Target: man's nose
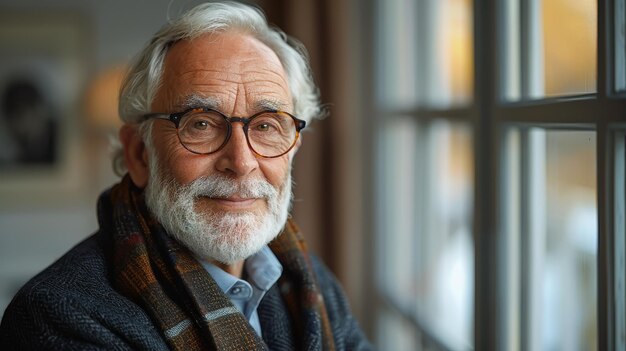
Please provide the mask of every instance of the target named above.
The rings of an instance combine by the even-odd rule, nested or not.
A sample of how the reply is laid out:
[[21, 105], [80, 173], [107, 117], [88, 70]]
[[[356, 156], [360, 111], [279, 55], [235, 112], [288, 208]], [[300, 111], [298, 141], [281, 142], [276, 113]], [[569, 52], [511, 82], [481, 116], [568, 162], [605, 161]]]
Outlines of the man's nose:
[[243, 123], [237, 122], [232, 124], [231, 135], [225, 146], [219, 153], [216, 167], [218, 171], [231, 174], [237, 176], [244, 176], [249, 174], [258, 168], [258, 161], [256, 156], [249, 146], [243, 127]]

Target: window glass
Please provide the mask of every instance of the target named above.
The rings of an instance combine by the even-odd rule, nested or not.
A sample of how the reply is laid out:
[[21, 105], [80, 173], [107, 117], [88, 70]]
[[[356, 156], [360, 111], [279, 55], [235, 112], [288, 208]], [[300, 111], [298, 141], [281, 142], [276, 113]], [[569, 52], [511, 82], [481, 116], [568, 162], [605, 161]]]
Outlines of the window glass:
[[466, 124], [455, 124], [440, 120], [420, 125], [412, 119], [397, 118], [386, 121], [380, 149], [379, 188], [381, 226], [378, 230], [377, 243], [379, 263], [378, 280], [382, 290], [387, 292], [398, 305], [425, 323], [425, 327], [439, 339], [451, 347], [465, 349], [472, 346], [474, 277], [473, 242], [471, 231], [471, 224], [473, 193], [473, 162], [471, 132]]
[[428, 64], [424, 82], [428, 84], [424, 93], [426, 106], [441, 107], [461, 106], [470, 104], [472, 100], [473, 86], [473, 31], [472, 10], [473, 2], [469, 0], [438, 0], [429, 2], [430, 17], [424, 20], [430, 22], [426, 32], [428, 36], [422, 48], [425, 49], [424, 54], [428, 56], [427, 60]]
[[596, 134], [592, 131], [570, 131], [531, 128], [508, 133], [505, 143], [506, 156], [503, 178], [506, 183], [502, 189], [505, 206], [503, 213], [504, 244], [500, 246], [503, 267], [501, 297], [505, 300], [502, 331], [507, 349], [552, 350], [595, 350], [597, 343], [597, 243], [598, 231], [596, 177]]
[[502, 31], [500, 42], [501, 65], [504, 79], [501, 83], [504, 100], [515, 101], [591, 93], [595, 93], [597, 88], [597, 0], [501, 0], [503, 9], [500, 24]]
[[381, 106], [392, 109], [409, 109], [417, 107], [446, 107], [467, 105], [471, 102], [473, 91], [473, 43], [472, 0], [413, 1], [408, 0], [377, 1], [378, 12], [377, 65], [377, 79], [376, 90], [378, 99]]
[[377, 240], [378, 258], [378, 280], [381, 289], [392, 296], [397, 301], [407, 302], [412, 300], [416, 293], [415, 281], [413, 277], [413, 269], [414, 249], [416, 242], [416, 214], [418, 210], [416, 195], [417, 183], [415, 177], [419, 161], [414, 151], [418, 150], [417, 125], [412, 119], [401, 118], [390, 122], [381, 137], [381, 151], [378, 164], [379, 175], [378, 186], [378, 195], [381, 200], [378, 204], [377, 213], [382, 214], [381, 226], [378, 230]]
[[417, 343], [417, 336], [413, 329], [413, 326], [400, 316], [383, 310], [378, 317], [378, 321], [376, 341], [377, 347], [381, 350], [419, 350]]
[[418, 56], [417, 25], [416, 17], [418, 13], [416, 2], [412, 0], [388, 0], [376, 2], [377, 10], [377, 33], [376, 44], [377, 62], [375, 91], [381, 106], [400, 108], [408, 108], [416, 105], [417, 97], [418, 68], [423, 64]]
[[543, 245], [543, 258], [541, 282], [542, 288], [541, 324], [545, 324], [542, 337], [541, 349], [593, 350], [597, 348], [597, 279], [596, 274], [598, 224], [596, 198], [596, 134], [591, 131], [547, 131], [545, 135], [546, 155], [546, 208], [547, 212], [545, 238]]
[[543, 51], [545, 96], [553, 96], [584, 93], [592, 93], [596, 91], [597, 23], [597, 0], [543, 0], [541, 8], [542, 17], [541, 24], [543, 28]]

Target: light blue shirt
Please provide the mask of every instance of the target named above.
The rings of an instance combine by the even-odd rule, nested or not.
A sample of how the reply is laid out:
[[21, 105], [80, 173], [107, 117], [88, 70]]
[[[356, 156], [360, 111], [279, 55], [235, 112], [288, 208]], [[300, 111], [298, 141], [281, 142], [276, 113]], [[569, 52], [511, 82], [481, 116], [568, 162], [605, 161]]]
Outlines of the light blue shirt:
[[282, 273], [283, 267], [267, 245], [261, 251], [245, 260], [244, 269], [247, 274], [248, 281], [236, 277], [224, 271], [218, 267], [204, 260], [199, 260], [221, 289], [234, 305], [246, 318], [259, 336], [262, 336], [260, 323], [257, 311], [260, 302], [270, 287], [276, 283]]

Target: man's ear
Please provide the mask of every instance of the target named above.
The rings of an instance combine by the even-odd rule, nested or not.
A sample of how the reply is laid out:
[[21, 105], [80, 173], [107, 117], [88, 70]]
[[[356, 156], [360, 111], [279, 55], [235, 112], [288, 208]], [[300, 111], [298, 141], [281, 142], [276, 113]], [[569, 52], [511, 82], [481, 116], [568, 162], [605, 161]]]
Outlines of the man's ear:
[[301, 134], [300, 136], [297, 140], [295, 145], [294, 146], [289, 152], [288, 154], [290, 165], [293, 163], [293, 158], [294, 160], [295, 156], [301, 145], [301, 136], [302, 138]]
[[147, 184], [149, 176], [148, 157], [146, 148], [141, 136], [136, 125], [125, 124], [120, 128], [119, 137], [122, 144], [125, 158], [125, 163], [132, 181], [139, 188], [144, 188]]
[[302, 135], [300, 134], [296, 142], [296, 145], [294, 147], [294, 154], [297, 153], [297, 152], [301, 145], [302, 141]]

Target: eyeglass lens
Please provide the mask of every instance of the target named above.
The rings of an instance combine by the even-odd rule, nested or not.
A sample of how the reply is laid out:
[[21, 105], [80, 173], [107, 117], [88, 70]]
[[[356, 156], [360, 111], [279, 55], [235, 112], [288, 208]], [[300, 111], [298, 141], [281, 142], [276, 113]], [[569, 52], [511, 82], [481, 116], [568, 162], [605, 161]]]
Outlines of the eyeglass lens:
[[[276, 112], [267, 112], [254, 116], [247, 125], [247, 136], [249, 144], [257, 154], [268, 157], [274, 157], [285, 153], [292, 147], [297, 137], [296, 125], [292, 117], [286, 113]], [[182, 116], [178, 128], [178, 132], [181, 143], [189, 150], [196, 153], [207, 154], [219, 150], [227, 140], [229, 123], [221, 114], [213, 111], [202, 111], [194, 110]]]

